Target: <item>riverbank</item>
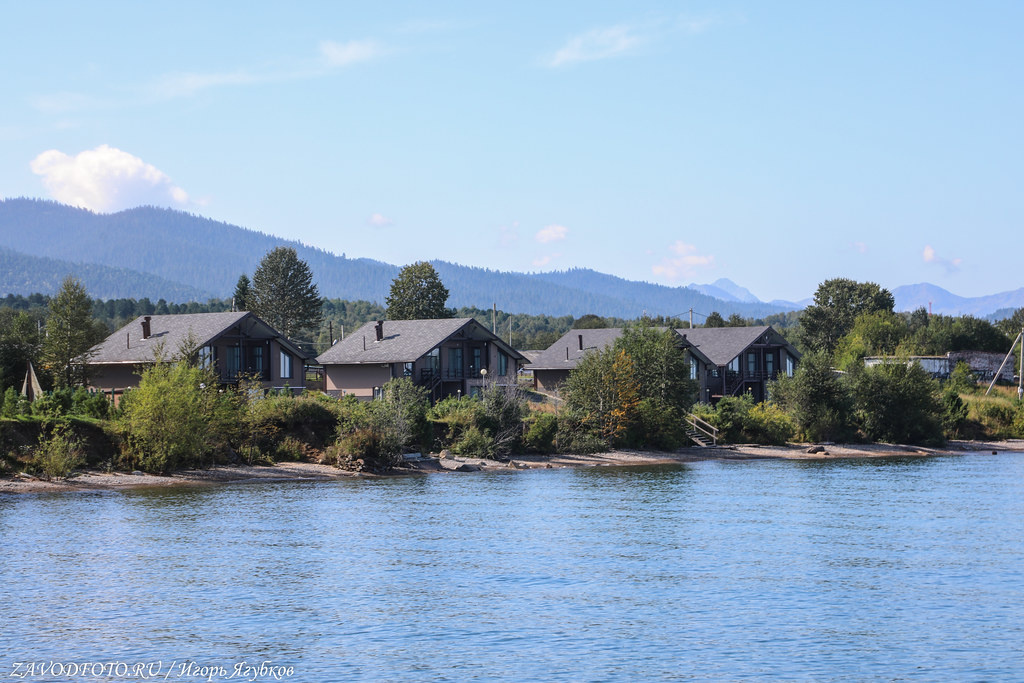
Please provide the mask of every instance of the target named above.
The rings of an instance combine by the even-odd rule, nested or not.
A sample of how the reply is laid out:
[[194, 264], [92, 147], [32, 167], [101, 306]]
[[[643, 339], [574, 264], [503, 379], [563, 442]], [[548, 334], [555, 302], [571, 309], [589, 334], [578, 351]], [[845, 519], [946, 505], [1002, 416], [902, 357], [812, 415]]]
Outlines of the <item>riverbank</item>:
[[[517, 455], [508, 462], [467, 457], [430, 455], [409, 460], [396, 475], [438, 472], [501, 471], [525, 469], [673, 464], [711, 460], [743, 460], [766, 459], [815, 460], [849, 458], [928, 457], [976, 452], [995, 453], [1006, 451], [1024, 451], [1024, 440], [1003, 441], [951, 441], [942, 449], [892, 444], [794, 444], [783, 446], [738, 445], [714, 448], [689, 448], [670, 453], [666, 452], [620, 450], [591, 454]], [[204, 470], [187, 470], [165, 475], [86, 470], [69, 479], [50, 482], [22, 475], [0, 478], [0, 494], [115, 490], [154, 487], [199, 486], [229, 483], [278, 481], [324, 481], [377, 476], [346, 471], [329, 465], [300, 462], [283, 462], [272, 466], [220, 466]]]

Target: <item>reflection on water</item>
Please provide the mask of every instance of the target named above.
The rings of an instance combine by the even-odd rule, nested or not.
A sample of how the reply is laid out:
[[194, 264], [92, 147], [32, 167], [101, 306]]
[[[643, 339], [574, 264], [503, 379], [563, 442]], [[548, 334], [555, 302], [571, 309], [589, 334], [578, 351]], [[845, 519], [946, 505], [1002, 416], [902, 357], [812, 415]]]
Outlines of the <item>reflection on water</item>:
[[[1024, 641], [1024, 455], [822, 461], [703, 462], [694, 465], [466, 474], [316, 483], [266, 483], [204, 488], [0, 497], [0, 600], [5, 607], [0, 648], [14, 660], [191, 660], [225, 665], [262, 659], [296, 666], [296, 680], [434, 679], [633, 680], [674, 678], [885, 679], [1017, 679], [1024, 676], [1018, 653]], [[9, 675], [11, 662], [0, 661], [0, 679]]]

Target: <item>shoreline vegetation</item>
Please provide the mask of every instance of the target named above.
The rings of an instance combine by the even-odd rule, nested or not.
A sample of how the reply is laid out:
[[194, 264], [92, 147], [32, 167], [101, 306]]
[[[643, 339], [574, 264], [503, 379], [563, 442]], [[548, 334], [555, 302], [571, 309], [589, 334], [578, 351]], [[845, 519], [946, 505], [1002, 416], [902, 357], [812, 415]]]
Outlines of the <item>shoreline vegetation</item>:
[[705, 448], [690, 447], [671, 452], [640, 450], [617, 450], [590, 454], [516, 455], [507, 461], [446, 454], [431, 454], [410, 458], [387, 474], [377, 474], [345, 470], [333, 465], [309, 462], [282, 462], [271, 465], [219, 465], [204, 469], [182, 470], [163, 475], [135, 472], [109, 472], [93, 469], [82, 470], [71, 478], [50, 481], [24, 474], [0, 477], [0, 494], [111, 491], [150, 488], [189, 487], [268, 482], [312, 482], [421, 475], [441, 473], [487, 472], [596, 467], [627, 467], [680, 464], [712, 460], [748, 461], [770, 459], [820, 461], [839, 459], [863, 459], [901, 457], [937, 457], [972, 453], [997, 454], [1008, 452], [1024, 452], [1024, 438], [1001, 441], [951, 440], [942, 448], [880, 443], [865, 444], [795, 443], [778, 446], [742, 444]]

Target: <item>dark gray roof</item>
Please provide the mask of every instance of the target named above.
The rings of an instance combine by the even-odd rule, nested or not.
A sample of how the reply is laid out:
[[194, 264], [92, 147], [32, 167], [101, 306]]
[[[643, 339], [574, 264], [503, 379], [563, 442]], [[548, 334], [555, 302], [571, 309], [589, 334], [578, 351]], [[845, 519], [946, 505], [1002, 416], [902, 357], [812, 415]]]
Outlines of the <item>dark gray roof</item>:
[[[681, 336], [692, 353], [703, 362], [709, 362], [714, 365], [726, 365], [744, 350], [767, 335], [772, 344], [785, 345], [791, 354], [798, 358], [800, 354], [790, 345], [770, 326], [736, 327], [679, 329], [673, 331]], [[622, 333], [622, 328], [603, 328], [599, 329], [574, 329], [569, 331], [531, 362], [531, 370], [572, 370], [587, 351], [611, 347]]]
[[602, 328], [598, 329], [572, 329], [560, 338], [531, 362], [531, 370], [572, 370], [587, 351], [600, 350], [613, 345], [615, 341], [622, 333], [622, 328]]
[[145, 316], [140, 316], [112, 334], [106, 340], [89, 349], [87, 363], [141, 363], [152, 362], [158, 349], [162, 347], [164, 356], [168, 358], [177, 355], [183, 344], [191, 338], [193, 351], [209, 343], [237, 325], [242, 325], [248, 333], [255, 333], [264, 338], [275, 338], [293, 353], [303, 359], [308, 356], [252, 313], [244, 312], [233, 312], [157, 315], [149, 316], [151, 335], [143, 340], [142, 322]]
[[685, 337], [687, 342], [711, 361], [716, 366], [725, 366], [747, 348], [765, 338], [772, 344], [784, 345], [792, 356], [799, 358], [800, 353], [770, 326], [751, 326], [749, 327], [732, 327], [677, 329], [677, 333]]
[[383, 340], [376, 342], [376, 322], [367, 323], [320, 355], [316, 361], [322, 365], [348, 365], [352, 364], [414, 362], [442, 343], [460, 333], [469, 338], [490, 341], [498, 345], [506, 353], [520, 360], [524, 359], [522, 355], [510, 347], [473, 318], [383, 321]]

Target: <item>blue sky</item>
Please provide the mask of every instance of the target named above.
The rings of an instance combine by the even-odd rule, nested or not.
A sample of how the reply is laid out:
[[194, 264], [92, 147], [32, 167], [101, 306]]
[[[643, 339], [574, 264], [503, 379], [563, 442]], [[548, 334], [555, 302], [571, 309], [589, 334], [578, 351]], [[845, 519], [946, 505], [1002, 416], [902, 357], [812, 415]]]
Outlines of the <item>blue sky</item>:
[[495, 3], [3, 2], [0, 32], [0, 197], [48, 197], [108, 213], [141, 203], [169, 206], [342, 253], [400, 264], [436, 258], [503, 270], [529, 271], [587, 267], [633, 279], [676, 285], [730, 278], [764, 299], [810, 297], [821, 280], [841, 276], [893, 286], [929, 281], [967, 297], [1024, 287], [1020, 269], [1024, 203], [1024, 2], [766, 2]]

